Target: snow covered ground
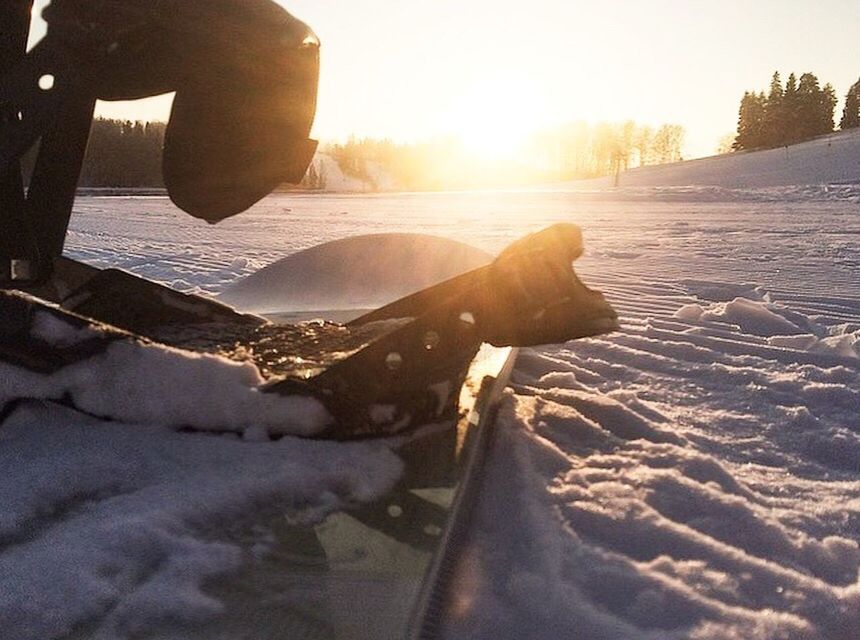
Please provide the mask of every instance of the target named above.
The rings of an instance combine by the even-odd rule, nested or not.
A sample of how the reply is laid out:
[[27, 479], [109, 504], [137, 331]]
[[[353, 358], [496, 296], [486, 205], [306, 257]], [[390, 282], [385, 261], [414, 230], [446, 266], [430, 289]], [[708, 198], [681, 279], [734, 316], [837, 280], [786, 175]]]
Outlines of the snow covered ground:
[[[802, 143], [763, 151], [732, 153], [671, 164], [648, 166], [631, 170], [623, 174], [619, 185], [624, 188], [681, 186], [685, 187], [705, 185], [730, 189], [761, 189], [777, 187], [776, 193], [785, 198], [787, 193], [817, 190], [825, 197], [840, 191], [843, 197], [847, 193], [860, 194], [860, 129], [852, 129], [818, 137]], [[572, 188], [595, 187], [606, 188], [614, 181], [611, 177], [572, 184]]]
[[530, 637], [537, 625], [543, 637], [623, 638], [856, 639], [860, 626], [860, 587], [858, 575], [860, 528], [860, 367], [858, 362], [860, 298], [802, 288], [795, 292], [695, 282], [620, 277], [627, 270], [590, 278], [610, 295], [622, 316], [622, 331], [616, 335], [523, 353], [502, 413], [501, 442], [487, 481], [494, 488], [481, 507], [473, 551], [480, 580], [473, 612], [453, 626], [452, 637]]
[[[446, 629], [450, 638], [543, 638], [854, 639], [860, 624], [860, 213], [854, 191], [792, 188], [763, 190], [645, 189], [630, 194], [531, 192], [361, 196], [272, 196], [244, 215], [212, 228], [181, 215], [162, 198], [85, 198], [77, 204], [68, 253], [99, 266], [118, 266], [182, 289], [218, 293], [241, 277], [296, 251], [330, 239], [384, 231], [417, 231], [465, 241], [492, 252], [527, 232], [563, 220], [584, 228], [588, 253], [576, 266], [585, 281], [605, 291], [621, 315], [622, 330], [611, 336], [523, 352], [501, 410], [501, 427], [474, 533], [459, 617]], [[254, 442], [259, 432], [201, 439], [153, 426], [97, 426], [69, 415], [47, 419], [40, 408], [26, 407], [4, 424], [0, 437], [3, 478], [0, 482], [0, 624], [7, 638], [144, 637], [167, 624], [191, 623], [214, 615], [218, 602], [203, 595], [201, 585], [252, 561], [214, 533], [263, 509], [285, 509], [302, 518], [314, 518], [347, 502], [368, 499], [389, 487], [400, 467], [384, 446]]]

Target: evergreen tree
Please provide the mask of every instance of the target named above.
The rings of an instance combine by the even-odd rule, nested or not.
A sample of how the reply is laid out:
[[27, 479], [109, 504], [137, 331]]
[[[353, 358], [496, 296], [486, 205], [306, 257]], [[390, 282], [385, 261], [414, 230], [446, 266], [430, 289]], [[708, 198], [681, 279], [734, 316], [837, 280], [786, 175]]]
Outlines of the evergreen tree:
[[735, 139], [732, 148], [735, 150], [742, 150], [751, 148], [749, 142], [750, 112], [751, 96], [749, 91], [745, 91], [740, 103], [737, 127]]
[[837, 102], [837, 96], [835, 90], [831, 84], [826, 83], [819, 97], [819, 106], [818, 119], [819, 129], [817, 135], [832, 133], [835, 125], [834, 115]]
[[821, 133], [821, 90], [816, 75], [807, 72], [800, 76], [798, 87], [798, 140], [807, 140]]
[[765, 145], [764, 136], [764, 122], [766, 98], [763, 93], [745, 92], [740, 104], [737, 134], [732, 148], [736, 150], [746, 150], [760, 148]]
[[849, 89], [846, 95], [845, 105], [840, 123], [840, 130], [846, 130], [860, 127], [860, 79]]
[[81, 186], [98, 187], [163, 187], [161, 171], [161, 153], [166, 125], [162, 123], [135, 123], [128, 121], [109, 120], [98, 118], [93, 123], [80, 180]]
[[782, 86], [779, 72], [775, 71], [772, 77], [769, 91], [765, 105], [765, 111], [763, 125], [763, 146], [772, 147], [785, 144], [784, 91]]
[[[822, 88], [817, 77], [811, 73], [803, 73], [799, 79], [792, 72], [783, 88], [779, 73], [775, 72], [772, 77], [768, 94], [745, 91], [740, 107], [737, 134], [732, 148], [736, 150], [766, 148], [791, 144], [832, 132], [834, 128], [834, 113], [837, 100], [835, 91], [829, 83]], [[846, 98], [846, 113], [843, 117], [843, 122], [860, 127], [860, 80], [848, 94], [854, 94], [850, 101]]]
[[789, 75], [786, 85], [783, 98], [783, 136], [785, 144], [792, 144], [799, 141], [798, 122], [799, 124], [799, 101], [796, 76], [793, 72]]

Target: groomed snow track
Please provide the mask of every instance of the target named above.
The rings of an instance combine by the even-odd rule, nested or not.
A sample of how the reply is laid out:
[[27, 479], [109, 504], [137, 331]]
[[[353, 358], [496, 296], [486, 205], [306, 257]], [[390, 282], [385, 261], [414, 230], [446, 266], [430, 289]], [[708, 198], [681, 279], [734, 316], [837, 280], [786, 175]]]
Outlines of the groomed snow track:
[[857, 358], [860, 296], [816, 293], [808, 284], [790, 292], [716, 283], [634, 279], [622, 271], [585, 276], [607, 294], [622, 319], [620, 333], [554, 348], [522, 351], [500, 419], [499, 438], [485, 481], [495, 489], [485, 494], [472, 536], [474, 575], [480, 576], [471, 611], [449, 625], [449, 638], [527, 638], [538, 627], [542, 636], [619, 639], [724, 638], [742, 639], [811, 638], [850, 640], [860, 626], [858, 575], [860, 518], [860, 362]]

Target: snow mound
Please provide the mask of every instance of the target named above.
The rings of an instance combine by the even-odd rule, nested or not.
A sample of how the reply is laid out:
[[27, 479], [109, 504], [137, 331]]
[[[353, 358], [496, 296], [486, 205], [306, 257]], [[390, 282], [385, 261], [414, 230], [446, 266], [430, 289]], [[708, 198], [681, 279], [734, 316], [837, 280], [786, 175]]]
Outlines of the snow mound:
[[[332, 421], [330, 414], [316, 399], [298, 396], [283, 396], [261, 392], [264, 380], [256, 366], [208, 354], [195, 354], [129, 338], [115, 341], [102, 353], [65, 367], [50, 375], [42, 375], [0, 362], [0, 406], [15, 398], [69, 400], [82, 411], [127, 423], [156, 424], [216, 431], [241, 432], [248, 428], [264, 429], [268, 433], [309, 435], [321, 430]], [[49, 344], [59, 348], [87, 340], [97, 333], [96, 329], [77, 329], [47, 312], [39, 311], [34, 321], [34, 334]]]
[[397, 233], [360, 236], [333, 241], [290, 255], [225, 289], [220, 297], [225, 302], [241, 309], [261, 313], [270, 312], [363, 309], [375, 308], [409, 294], [488, 263], [493, 259], [490, 254], [458, 241], [420, 234]]
[[817, 323], [807, 317], [784, 306], [760, 300], [752, 300], [745, 298], [735, 298], [729, 302], [712, 304], [704, 307], [697, 303], [686, 304], [674, 313], [674, 317], [689, 322], [704, 322], [727, 323], [735, 326], [747, 334], [765, 337], [769, 345], [782, 348], [854, 358], [860, 357], [860, 329], [843, 324], [828, 328]]
[[676, 312], [675, 317], [690, 321], [706, 321], [730, 323], [736, 325], [745, 332], [761, 336], [786, 335], [801, 333], [802, 329], [778, 312], [778, 307], [764, 302], [740, 298], [736, 298], [729, 302], [720, 303], [704, 308], [697, 304], [690, 304], [684, 306]]

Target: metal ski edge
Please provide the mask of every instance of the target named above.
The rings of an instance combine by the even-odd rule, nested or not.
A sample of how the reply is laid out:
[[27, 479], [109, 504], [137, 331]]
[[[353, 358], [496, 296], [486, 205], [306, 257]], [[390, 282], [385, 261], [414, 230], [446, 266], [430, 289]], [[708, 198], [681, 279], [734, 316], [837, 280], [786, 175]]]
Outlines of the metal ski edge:
[[507, 385], [519, 352], [518, 347], [507, 348], [507, 355], [501, 367], [495, 375], [485, 375], [475, 399], [475, 405], [461, 418], [468, 423], [465, 430], [470, 441], [467, 446], [462, 464], [462, 475], [451, 508], [449, 517], [441, 536], [440, 545], [427, 569], [419, 596], [414, 608], [405, 638], [409, 640], [433, 640], [440, 637], [446, 604], [459, 559], [471, 525], [471, 513], [479, 494], [487, 454], [493, 442], [496, 431], [496, 418], [502, 393]]

